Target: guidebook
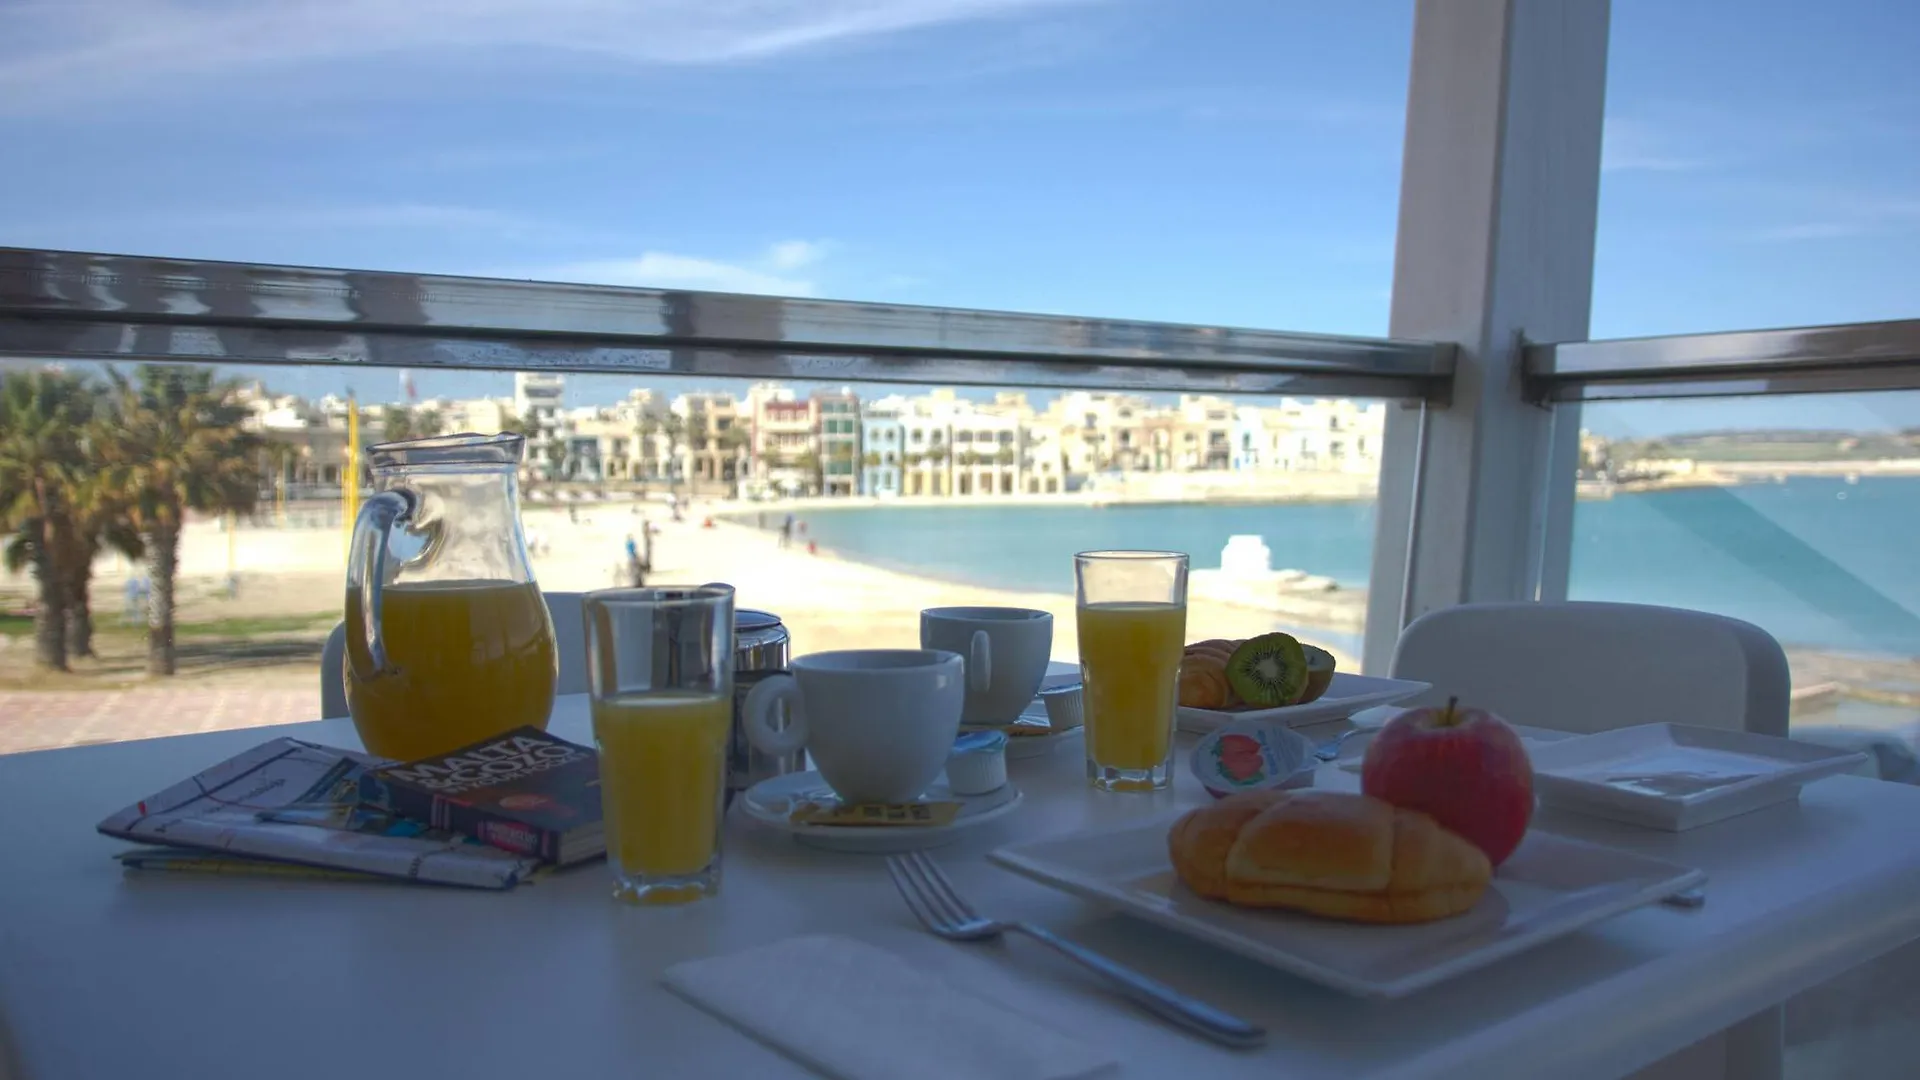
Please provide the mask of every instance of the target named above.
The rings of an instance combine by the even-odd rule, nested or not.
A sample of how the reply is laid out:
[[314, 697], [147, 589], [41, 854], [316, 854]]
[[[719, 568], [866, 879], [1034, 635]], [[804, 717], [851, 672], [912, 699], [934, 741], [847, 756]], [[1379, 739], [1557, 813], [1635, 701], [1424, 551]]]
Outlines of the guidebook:
[[448, 885], [501, 889], [517, 885], [539, 867], [538, 861], [360, 803], [361, 781], [369, 771], [392, 763], [380, 758], [282, 737], [253, 748], [112, 815], [97, 826], [101, 833], [139, 843], [213, 851]]
[[486, 843], [564, 866], [605, 854], [597, 755], [593, 749], [564, 741], [529, 725], [445, 754], [405, 764], [390, 764], [366, 772], [361, 779], [361, 801], [403, 818], [477, 838]]

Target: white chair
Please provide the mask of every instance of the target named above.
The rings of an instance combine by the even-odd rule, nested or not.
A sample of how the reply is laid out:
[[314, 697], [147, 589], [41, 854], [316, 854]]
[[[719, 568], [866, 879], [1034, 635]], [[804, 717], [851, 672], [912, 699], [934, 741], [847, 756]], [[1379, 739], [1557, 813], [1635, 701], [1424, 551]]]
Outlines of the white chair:
[[[545, 596], [554, 628], [558, 670], [556, 694], [585, 693], [588, 689], [583, 620], [581, 612], [582, 594], [575, 592], [545, 592]], [[320, 684], [322, 717], [348, 716], [345, 690], [344, 659], [345, 630], [342, 622], [334, 627], [322, 649]]]
[[[1415, 619], [1401, 634], [1392, 665], [1393, 676], [1431, 682], [1433, 689], [1407, 705], [1441, 703], [1453, 695], [1519, 724], [1587, 734], [1642, 723], [1670, 722], [1787, 735], [1791, 679], [1783, 650], [1768, 633], [1748, 623], [1710, 613], [1654, 606], [1595, 602], [1472, 604], [1434, 611]], [[1673, 1080], [1719, 1076], [1734, 1080], [1778, 1080], [1782, 1074], [1783, 1009], [1776, 1005], [1635, 1074], [1635, 1080]]]
[[1471, 604], [1430, 612], [1411, 623], [1401, 635], [1392, 665], [1393, 676], [1431, 682], [1435, 688], [1410, 704], [1443, 703], [1451, 694], [1520, 724], [1583, 734], [1646, 723], [1671, 722], [1785, 736], [1788, 726], [1790, 675], [1783, 650], [1769, 634], [1750, 623], [1699, 611], [1621, 603], [1567, 602]]

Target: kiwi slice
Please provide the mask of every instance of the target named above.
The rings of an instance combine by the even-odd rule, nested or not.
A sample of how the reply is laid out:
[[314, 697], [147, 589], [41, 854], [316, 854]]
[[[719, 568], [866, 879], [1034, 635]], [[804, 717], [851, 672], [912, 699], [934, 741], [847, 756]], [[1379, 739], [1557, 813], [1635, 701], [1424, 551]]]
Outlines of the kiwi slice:
[[1317, 700], [1327, 691], [1336, 668], [1336, 661], [1332, 654], [1321, 648], [1303, 643], [1302, 647], [1308, 667], [1308, 676], [1302, 696], [1293, 704], [1303, 704]]
[[1300, 642], [1289, 634], [1275, 632], [1251, 638], [1234, 650], [1226, 665], [1226, 675], [1230, 686], [1245, 703], [1258, 707], [1286, 706], [1297, 701], [1306, 688], [1309, 675], [1307, 659]]

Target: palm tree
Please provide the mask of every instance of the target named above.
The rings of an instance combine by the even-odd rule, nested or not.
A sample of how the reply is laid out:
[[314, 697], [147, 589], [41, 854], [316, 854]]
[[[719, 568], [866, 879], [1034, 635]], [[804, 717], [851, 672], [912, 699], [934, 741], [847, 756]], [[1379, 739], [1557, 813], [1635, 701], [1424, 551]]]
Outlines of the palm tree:
[[258, 498], [257, 437], [241, 428], [245, 409], [234, 402], [235, 384], [217, 381], [210, 367], [139, 365], [133, 378], [110, 368], [116, 411], [99, 448], [106, 484], [125, 505], [129, 522], [143, 539], [150, 580], [148, 671], [154, 675], [172, 675], [176, 670], [174, 590], [180, 534], [188, 512], [250, 512]]
[[670, 412], [662, 416], [646, 416], [642, 422], [642, 433], [649, 437], [659, 433], [665, 435], [668, 445], [666, 465], [670, 486], [677, 486], [681, 471], [678, 467], [680, 449], [686, 440], [689, 424], [687, 417]]
[[71, 523], [68, 500], [70, 489], [87, 470], [81, 435], [92, 414], [93, 399], [84, 378], [54, 369], [11, 375], [0, 381], [0, 528], [17, 535], [8, 553], [8, 564], [30, 566], [39, 586], [35, 622], [36, 662], [49, 669], [66, 670], [67, 559], [71, 557]]
[[386, 405], [382, 413], [382, 441], [387, 442], [405, 441], [416, 437], [413, 413], [404, 408], [394, 405]]
[[501, 433], [519, 434], [524, 438], [531, 438], [535, 432], [534, 428], [515, 413], [508, 409], [501, 409], [500, 429]]
[[791, 467], [804, 474], [803, 486], [808, 494], [816, 493], [821, 489], [822, 461], [818, 454], [812, 451], [803, 451], [792, 460]]
[[[136, 561], [144, 556], [144, 545], [138, 530], [132, 526], [125, 503], [100, 472], [92, 471], [72, 487], [69, 499], [71, 557], [64, 560], [67, 597], [65, 632], [69, 657], [93, 657], [93, 625], [90, 604], [90, 585], [94, 564], [100, 553], [108, 547]], [[90, 434], [90, 442], [97, 444], [103, 433], [96, 430]]]

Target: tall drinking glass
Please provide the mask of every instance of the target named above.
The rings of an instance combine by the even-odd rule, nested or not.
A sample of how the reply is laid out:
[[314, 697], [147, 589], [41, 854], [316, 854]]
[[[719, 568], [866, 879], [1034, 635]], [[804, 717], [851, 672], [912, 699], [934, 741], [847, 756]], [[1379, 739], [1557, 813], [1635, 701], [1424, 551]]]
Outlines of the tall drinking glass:
[[720, 885], [720, 836], [733, 696], [733, 589], [727, 585], [602, 590], [585, 595], [583, 602], [594, 734], [598, 750], [607, 858], [616, 880], [615, 898], [642, 904], [682, 903], [715, 894]]
[[1111, 791], [1149, 791], [1167, 788], [1171, 780], [1175, 708], [1185, 635], [1188, 556], [1180, 553], [1141, 551], [1094, 551], [1075, 555], [1078, 642], [1082, 675], [1088, 775], [1094, 787]]

